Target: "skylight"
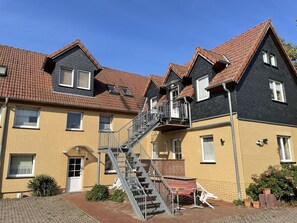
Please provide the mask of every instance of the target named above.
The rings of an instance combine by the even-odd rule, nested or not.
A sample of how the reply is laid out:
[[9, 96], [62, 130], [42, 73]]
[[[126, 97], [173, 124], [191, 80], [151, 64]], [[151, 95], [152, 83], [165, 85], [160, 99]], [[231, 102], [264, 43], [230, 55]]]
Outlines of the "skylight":
[[121, 91], [122, 91], [124, 95], [128, 96], [132, 96], [132, 95], [128, 88], [126, 87], [121, 87]]
[[3, 66], [0, 65], [0, 76], [5, 76], [7, 71], [7, 67]]
[[113, 85], [107, 85], [109, 92], [113, 94], [119, 94], [119, 92], [115, 86]]

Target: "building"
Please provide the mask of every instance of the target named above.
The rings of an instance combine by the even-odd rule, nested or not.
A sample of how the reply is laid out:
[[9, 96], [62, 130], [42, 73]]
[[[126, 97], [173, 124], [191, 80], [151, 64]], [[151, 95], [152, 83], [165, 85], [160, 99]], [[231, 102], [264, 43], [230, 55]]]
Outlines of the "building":
[[[170, 173], [197, 179], [206, 188], [227, 201], [245, 197], [245, 189], [251, 181], [251, 175], [263, 172], [270, 165], [289, 163], [295, 163], [297, 156], [296, 148], [297, 142], [297, 85], [296, 71], [284, 49], [271, 21], [267, 20], [211, 50], [197, 47], [191, 60], [184, 65], [170, 64], [164, 77], [154, 76], [146, 77], [108, 68], [102, 67], [78, 39], [74, 42], [50, 55], [42, 54], [0, 45], [0, 93], [2, 105], [1, 126], [1, 177], [0, 188], [2, 197], [15, 196], [15, 193], [26, 192], [27, 180], [38, 174], [46, 173], [56, 178], [62, 190], [68, 192], [85, 190], [97, 183], [111, 185], [117, 175], [122, 182], [134, 209], [138, 214], [146, 216], [143, 206], [143, 197], [138, 193], [152, 193], [163, 211], [168, 211], [162, 193], [154, 188], [150, 175], [159, 173], [156, 169], [152, 172], [137, 158], [150, 163], [150, 168], [155, 168], [151, 159], [160, 165], [164, 164], [161, 171], [163, 175]], [[164, 187], [163, 191], [169, 189], [160, 174], [156, 176]]]

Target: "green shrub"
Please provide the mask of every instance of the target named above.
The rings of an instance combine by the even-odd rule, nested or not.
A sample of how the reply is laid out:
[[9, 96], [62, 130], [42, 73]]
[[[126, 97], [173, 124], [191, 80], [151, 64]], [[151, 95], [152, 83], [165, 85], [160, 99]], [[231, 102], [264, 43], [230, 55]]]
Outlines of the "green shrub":
[[287, 201], [296, 200], [297, 196], [297, 167], [292, 165], [285, 165], [281, 166], [269, 166], [268, 169], [258, 176], [253, 174], [252, 179], [253, 181], [246, 190], [247, 195], [248, 195], [254, 200], [258, 200], [258, 196], [262, 192], [264, 188], [271, 188], [272, 193], [276, 196], [276, 198], [280, 200]]
[[58, 188], [56, 180], [53, 177], [43, 174], [39, 175], [38, 175], [33, 179], [31, 179], [28, 183], [28, 188], [31, 192], [33, 196], [43, 197], [48, 196], [52, 196], [57, 194]]
[[123, 190], [117, 189], [113, 191], [109, 198], [109, 200], [117, 202], [123, 202], [125, 197], [125, 192]]
[[244, 201], [240, 199], [237, 199], [233, 201], [233, 204], [236, 206], [243, 206], [244, 205]]
[[107, 187], [103, 185], [94, 185], [91, 191], [87, 192], [85, 197], [87, 201], [104, 201], [108, 199], [109, 194], [108, 187]]

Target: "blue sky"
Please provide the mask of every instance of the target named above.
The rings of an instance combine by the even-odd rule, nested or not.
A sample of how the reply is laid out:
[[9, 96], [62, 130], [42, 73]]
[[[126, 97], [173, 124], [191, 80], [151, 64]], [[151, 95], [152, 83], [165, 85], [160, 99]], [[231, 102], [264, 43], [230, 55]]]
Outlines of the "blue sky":
[[89, 0], [82, 1], [78, 0], [53, 0], [49, 1], [33, 0], [0, 0], [0, 25], [1, 29], [0, 44], [2, 44], [49, 54], [79, 38], [101, 64], [105, 66], [145, 75], [153, 74], [164, 75], [170, 63], [183, 64], [190, 60], [196, 47], [200, 46], [207, 49], [211, 49], [225, 41], [270, 18], [279, 36], [297, 45], [297, 2], [293, 0], [268, 0], [222, 1], [214, 0], [210, 1], [194, 0]]

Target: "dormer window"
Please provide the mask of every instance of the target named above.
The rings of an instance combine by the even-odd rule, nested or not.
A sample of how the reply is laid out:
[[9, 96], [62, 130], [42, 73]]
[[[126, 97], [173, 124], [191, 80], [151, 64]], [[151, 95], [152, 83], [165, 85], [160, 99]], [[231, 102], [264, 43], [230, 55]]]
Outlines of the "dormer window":
[[120, 86], [121, 90], [125, 96], [132, 96], [132, 95], [128, 88], [126, 87], [121, 87]]
[[209, 98], [210, 96], [209, 90], [208, 92], [206, 89], [206, 88], [209, 84], [209, 80], [208, 76], [203, 76], [205, 77], [202, 77], [196, 80], [196, 85], [197, 97], [197, 101], [201, 101]]
[[65, 68], [61, 68], [59, 81], [59, 85], [67, 87], [73, 87], [73, 82], [74, 70], [72, 69]]
[[115, 86], [113, 85], [107, 85], [108, 89], [109, 92], [113, 94], [119, 94], [119, 92]]
[[90, 90], [91, 72], [90, 74], [90, 72], [82, 71], [78, 71], [78, 80], [77, 80], [78, 82], [77, 87], [83, 89]]
[[7, 71], [7, 67], [3, 66], [0, 65], [0, 76], [6, 76]]

